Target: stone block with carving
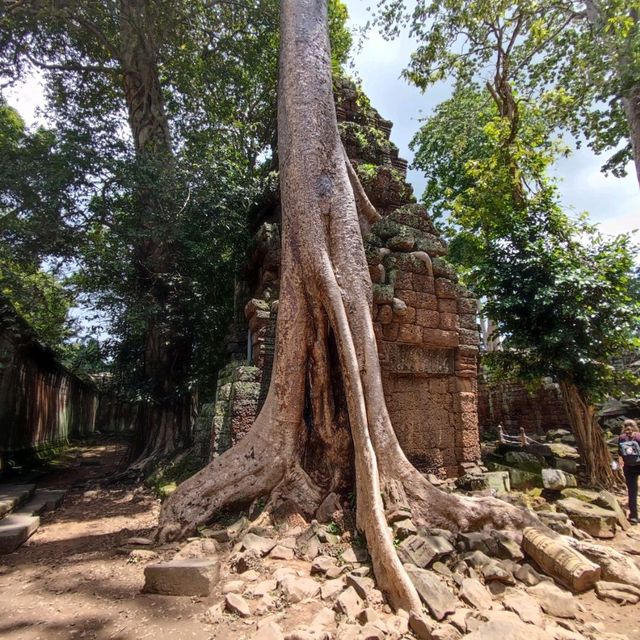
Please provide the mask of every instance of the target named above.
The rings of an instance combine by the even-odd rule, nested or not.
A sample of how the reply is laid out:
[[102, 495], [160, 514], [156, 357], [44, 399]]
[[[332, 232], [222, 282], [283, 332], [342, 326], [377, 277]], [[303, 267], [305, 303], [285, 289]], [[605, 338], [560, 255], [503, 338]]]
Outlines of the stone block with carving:
[[543, 531], [530, 526], [523, 531], [523, 550], [543, 571], [568, 588], [575, 592], [582, 592], [592, 588], [601, 577], [601, 570], [599, 566], [589, 560], [579, 552], [569, 547], [560, 540], [551, 537]]

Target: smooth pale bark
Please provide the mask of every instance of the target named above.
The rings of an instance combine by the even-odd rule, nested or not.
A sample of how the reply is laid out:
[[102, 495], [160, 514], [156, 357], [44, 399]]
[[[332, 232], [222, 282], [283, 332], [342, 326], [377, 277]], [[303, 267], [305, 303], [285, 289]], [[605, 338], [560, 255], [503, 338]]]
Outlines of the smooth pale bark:
[[[525, 524], [539, 524], [534, 516], [493, 498], [475, 499], [446, 494], [429, 484], [404, 456], [390, 422], [384, 398], [377, 347], [371, 317], [372, 291], [360, 226], [373, 217], [357, 188], [355, 198], [338, 131], [333, 96], [325, 0], [283, 0], [281, 4], [281, 48], [278, 123], [282, 220], [282, 278], [278, 311], [274, 371], [265, 405], [249, 433], [239, 443], [186, 482], [162, 505], [159, 536], [162, 541], [190, 534], [224, 506], [247, 503], [259, 496], [270, 496], [269, 509], [282, 499], [293, 499], [305, 513], [312, 514], [329, 491], [342, 487], [354, 465], [357, 500], [357, 528], [365, 535], [377, 581], [396, 609], [421, 611], [420, 599], [396, 554], [385, 516], [382, 496], [391, 483], [400, 482], [406, 492], [415, 522], [457, 530], [485, 527], [524, 529]], [[305, 409], [305, 398], [309, 398], [310, 411]], [[311, 448], [322, 455], [308, 455]]]

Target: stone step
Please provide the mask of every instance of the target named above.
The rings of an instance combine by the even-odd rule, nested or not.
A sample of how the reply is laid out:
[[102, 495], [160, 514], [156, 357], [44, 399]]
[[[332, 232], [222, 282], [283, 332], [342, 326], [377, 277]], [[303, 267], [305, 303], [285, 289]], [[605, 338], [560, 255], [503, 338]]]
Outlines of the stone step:
[[7, 554], [13, 552], [27, 540], [37, 529], [40, 523], [40, 517], [23, 514], [11, 514], [4, 517], [0, 522], [0, 554]]
[[66, 493], [66, 490], [41, 489], [37, 489], [31, 499], [18, 508], [14, 509], [14, 513], [25, 515], [40, 515], [45, 512], [57, 509], [61, 504]]
[[10, 512], [30, 498], [33, 494], [35, 489], [35, 484], [3, 484], [0, 484], [0, 518]]

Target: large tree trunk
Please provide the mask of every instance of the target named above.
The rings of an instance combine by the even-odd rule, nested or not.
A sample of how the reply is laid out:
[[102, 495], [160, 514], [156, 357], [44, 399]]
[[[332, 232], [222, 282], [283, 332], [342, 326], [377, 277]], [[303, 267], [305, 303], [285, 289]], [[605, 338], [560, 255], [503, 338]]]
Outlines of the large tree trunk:
[[188, 385], [192, 348], [192, 337], [186, 325], [186, 316], [181, 299], [181, 290], [175, 283], [178, 257], [181, 251], [176, 233], [176, 214], [179, 208], [173, 192], [174, 160], [171, 144], [169, 123], [165, 113], [157, 63], [157, 43], [155, 39], [153, 19], [145, 0], [120, 0], [120, 60], [122, 69], [123, 87], [138, 166], [136, 193], [137, 207], [140, 212], [134, 252], [137, 296], [144, 309], [144, 355], [142, 388], [147, 403], [139, 413], [128, 459], [131, 471], [144, 473], [149, 463], [189, 444], [192, 420], [192, 400]]
[[610, 489], [622, 483], [621, 474], [613, 471], [611, 467], [611, 456], [606, 443], [603, 432], [598, 423], [595, 408], [586, 401], [578, 388], [571, 381], [560, 381], [563, 400], [576, 442], [587, 481], [592, 486]]
[[[396, 554], [384, 510], [383, 497], [404, 488], [416, 522], [456, 530], [487, 526], [520, 528], [536, 520], [530, 515], [494, 498], [474, 499], [446, 494], [435, 488], [406, 460], [390, 423], [383, 394], [377, 348], [371, 317], [371, 285], [364, 252], [357, 208], [338, 132], [333, 98], [329, 47], [326, 23], [326, 0], [283, 0], [281, 4], [281, 45], [278, 123], [282, 217], [282, 278], [278, 311], [275, 364], [267, 399], [251, 430], [239, 443], [186, 482], [164, 503], [160, 518], [160, 540], [189, 535], [225, 506], [247, 503], [260, 496], [270, 496], [269, 508], [282, 499], [292, 499], [310, 516], [326, 494], [349, 479], [349, 465], [354, 464], [357, 502], [357, 528], [365, 535], [378, 583], [397, 609], [420, 610], [420, 600]], [[322, 448], [322, 456], [308, 454], [311, 448]]]
[[630, 138], [635, 166], [637, 179], [640, 185], [640, 85], [634, 85], [622, 99], [629, 127]]

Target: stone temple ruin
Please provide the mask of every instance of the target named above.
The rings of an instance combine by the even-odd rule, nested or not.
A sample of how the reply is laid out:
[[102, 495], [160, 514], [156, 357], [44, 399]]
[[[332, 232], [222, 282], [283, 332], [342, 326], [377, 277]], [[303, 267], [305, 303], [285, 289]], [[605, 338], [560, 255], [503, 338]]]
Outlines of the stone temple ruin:
[[[477, 359], [479, 338], [476, 323], [476, 300], [458, 283], [453, 269], [444, 259], [447, 249], [425, 210], [414, 202], [411, 188], [406, 181], [407, 162], [398, 157], [398, 150], [389, 140], [392, 123], [383, 119], [351, 81], [342, 79], [335, 84], [336, 107], [341, 135], [348, 155], [370, 199], [384, 218], [373, 226], [365, 244], [373, 287], [373, 315], [388, 410], [402, 448], [416, 467], [441, 478], [455, 477], [474, 467], [480, 457], [477, 409]], [[267, 394], [273, 359], [280, 265], [279, 204], [276, 196], [254, 216], [254, 234], [247, 265], [236, 289], [236, 314], [226, 343], [230, 362], [220, 373], [213, 416], [212, 456], [232, 446], [249, 430]]]

